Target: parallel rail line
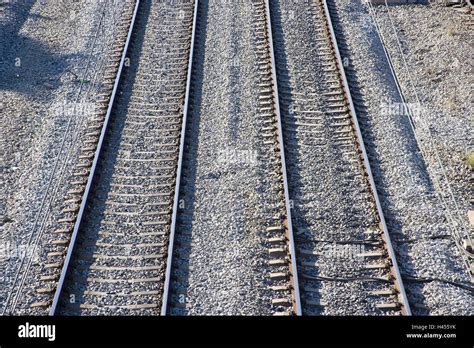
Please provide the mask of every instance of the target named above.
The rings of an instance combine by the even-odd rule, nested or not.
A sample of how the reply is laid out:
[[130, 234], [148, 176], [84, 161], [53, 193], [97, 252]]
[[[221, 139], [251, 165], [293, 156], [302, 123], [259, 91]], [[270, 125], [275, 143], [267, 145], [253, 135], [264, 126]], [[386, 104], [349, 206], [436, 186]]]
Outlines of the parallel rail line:
[[[286, 147], [290, 160], [290, 197], [295, 203], [294, 225], [297, 231], [296, 245], [303, 313], [311, 315], [340, 313], [349, 314], [363, 313], [380, 314], [411, 314], [410, 308], [381, 206], [344, 69], [329, 11], [326, 1], [318, 0], [310, 2], [312, 18], [300, 11], [299, 15], [306, 17], [295, 20], [297, 10], [293, 9], [291, 3], [285, 3], [285, 15], [278, 4], [273, 4], [272, 14], [277, 19], [286, 17], [286, 24], [291, 29], [291, 23], [314, 23], [317, 47], [317, 73], [294, 70], [291, 81], [286, 67], [292, 65], [286, 58], [283, 46], [295, 42], [292, 38], [284, 39], [282, 34], [276, 35], [279, 44], [277, 61], [280, 83], [284, 87], [281, 93]], [[334, 189], [333, 199], [339, 196], [342, 201], [338, 203], [326, 198], [318, 182]], [[359, 263], [343, 255], [334, 245], [351, 249], [364, 248], [366, 251], [350, 251]], [[352, 304], [349, 299], [352, 293], [357, 297], [358, 308], [351, 308]], [[314, 165], [327, 167], [315, 171], [307, 169]], [[310, 84], [310, 78], [321, 79]], [[301, 59], [306, 60], [316, 58], [307, 56]], [[288, 13], [294, 17], [289, 22]], [[280, 32], [277, 25], [273, 30]], [[362, 231], [365, 225], [368, 231]]]
[[276, 70], [275, 55], [275, 51], [273, 45], [272, 27], [269, 0], [265, 0], [265, 8], [267, 23], [267, 30], [272, 71], [274, 103], [276, 109], [278, 141], [282, 167], [282, 175], [284, 190], [286, 217], [286, 236], [288, 240], [290, 263], [290, 273], [291, 275], [290, 282], [294, 299], [294, 312], [297, 316], [302, 314], [298, 275], [297, 268], [294, 235], [291, 213], [288, 179], [286, 165], [284, 143], [283, 135], [282, 120], [278, 90], [278, 82]]
[[[113, 124], [109, 126], [108, 147], [102, 150], [100, 176], [96, 181], [93, 198], [90, 203], [92, 211], [87, 214], [78, 247], [74, 256], [74, 269], [70, 272], [65, 293], [57, 296], [61, 307], [60, 314], [121, 314], [132, 315], [145, 314], [158, 315], [163, 293], [162, 289], [165, 281], [166, 251], [169, 244], [169, 230], [172, 213], [176, 174], [180, 167], [178, 162], [182, 132], [181, 127], [186, 115], [185, 108], [191, 53], [189, 42], [193, 38], [194, 18], [194, 4], [190, 1], [179, 3], [179, 8], [168, 2], [143, 3], [138, 7], [137, 19], [131, 35], [139, 38], [132, 42], [130, 57], [135, 63], [123, 78], [119, 100], [115, 103]], [[67, 298], [72, 294], [77, 296], [77, 301], [70, 303]], [[155, 53], [159, 54], [160, 60], [156, 64]]]
[[196, 0], [194, 8], [193, 25], [189, 58], [188, 63], [188, 69], [186, 87], [186, 91], [183, 112], [183, 118], [181, 128], [181, 134], [176, 177], [176, 182], [174, 194], [172, 219], [171, 217], [170, 235], [168, 249], [164, 287], [161, 310], [161, 315], [166, 315], [171, 277], [171, 270], [176, 230], [178, 205], [181, 182], [181, 175], [183, 163], [186, 128], [190, 94], [192, 67], [196, 32], [197, 18], [199, 0]]

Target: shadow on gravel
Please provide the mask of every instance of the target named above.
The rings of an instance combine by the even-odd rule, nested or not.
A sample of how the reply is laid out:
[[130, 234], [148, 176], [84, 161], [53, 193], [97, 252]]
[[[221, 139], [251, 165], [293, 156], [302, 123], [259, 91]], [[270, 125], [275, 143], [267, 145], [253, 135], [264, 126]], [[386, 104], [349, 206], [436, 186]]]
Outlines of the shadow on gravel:
[[44, 92], [50, 90], [52, 91], [56, 89], [63, 83], [65, 78], [71, 78], [75, 79], [75, 75], [67, 71], [69, 60], [78, 58], [83, 59], [85, 56], [81, 54], [65, 55], [59, 55], [52, 53], [50, 48], [38, 41], [18, 35], [15, 39], [16, 43], [11, 45], [6, 52], [2, 52], [2, 59], [0, 62], [0, 75], [2, 75], [0, 82], [0, 91], [4, 90], [17, 92], [31, 96], [44, 98], [51, 94]]
[[[111, 183], [114, 170], [116, 164], [124, 127], [128, 115], [127, 111], [136, 77], [143, 45], [146, 25], [150, 16], [151, 1], [142, 1], [140, 7], [140, 18], [135, 25], [134, 38], [129, 47], [128, 55], [133, 63], [125, 69], [120, 81], [122, 94], [117, 94], [107, 131], [108, 133], [100, 154], [102, 160], [97, 168], [91, 188], [90, 195], [93, 199], [88, 199], [85, 215], [90, 217], [83, 222], [78, 234], [78, 240], [74, 249], [71, 264], [82, 263], [81, 259], [90, 257], [92, 259], [93, 254], [97, 252], [97, 247], [87, 242], [99, 240], [99, 232], [105, 213], [108, 193], [112, 192]], [[85, 301], [85, 281], [78, 286], [74, 282], [75, 278], [83, 280], [92, 275], [91, 264], [86, 262], [78, 275], [77, 270], [73, 269], [74, 274], [68, 273], [65, 282], [57, 312], [61, 315], [80, 315], [82, 310], [77, 306]], [[69, 305], [70, 294], [75, 296], [75, 305]]]
[[30, 14], [29, 18], [33, 20], [45, 20], [49, 21], [53, 19], [53, 18], [49, 16], [45, 16], [35, 13], [34, 14]]
[[3, 23], [0, 23], [0, 37], [2, 40], [2, 45], [9, 41], [8, 40], [10, 34], [17, 34], [20, 30], [24, 23], [30, 16], [30, 11], [36, 0], [18, 0], [16, 1], [8, 2], [2, 6], [3, 9], [6, 16], [2, 19]]
[[64, 79], [73, 77], [75, 76], [67, 72], [70, 59], [84, 58], [83, 54], [65, 55], [53, 53], [52, 49], [40, 41], [29, 38], [20, 33], [21, 28], [28, 18], [48, 20], [51, 18], [29, 13], [35, 1], [22, 0], [15, 3], [9, 4], [7, 10], [9, 14], [4, 23], [0, 24], [0, 77], [0, 91], [12, 91], [31, 96], [44, 98], [48, 98], [52, 93], [47, 93], [48, 89], [52, 91], [59, 87]]
[[[387, 178], [387, 174], [382, 168], [382, 155], [374, 148], [375, 136], [370, 119], [378, 115], [369, 115], [367, 108], [364, 94], [363, 94], [357, 73], [351, 73], [346, 69], [346, 74], [351, 76], [349, 83], [351, 94], [358, 95], [361, 101], [359, 105], [355, 105], [357, 115], [364, 138], [364, 142], [368, 153], [370, 156], [370, 165], [373, 172], [379, 196], [393, 244], [395, 249], [399, 251], [404, 251], [404, 257], [397, 256], [401, 273], [410, 274], [410, 269], [414, 269], [414, 265], [411, 258], [406, 252], [406, 246], [396, 242], [397, 237], [401, 236], [401, 231], [404, 225], [404, 221], [393, 216], [390, 212], [396, 210], [394, 203], [389, 197], [389, 183]], [[418, 172], [411, 174], [417, 176], [424, 184], [429, 189], [428, 194], [435, 195], [435, 190], [428, 174], [428, 170], [422, 157], [412, 129], [410, 125], [408, 117], [398, 117], [398, 124], [404, 137], [405, 142], [404, 146], [410, 148], [408, 161], [412, 163], [414, 167], [418, 168]], [[350, 49], [347, 45], [346, 40], [347, 35], [342, 26], [337, 11], [331, 12], [331, 18], [336, 28], [341, 28], [338, 32], [338, 45], [342, 55], [350, 56]], [[377, 64], [380, 70], [390, 71], [383, 54], [380, 41], [377, 38], [369, 41], [371, 52], [382, 52], [382, 55], [378, 55], [379, 59], [379, 64]], [[425, 298], [422, 293], [423, 287], [418, 285], [409, 287], [407, 295], [411, 302], [416, 303], [425, 303]], [[388, 72], [383, 75], [386, 82], [396, 90], [394, 78]], [[423, 315], [429, 314], [423, 310], [411, 308], [414, 314]]]

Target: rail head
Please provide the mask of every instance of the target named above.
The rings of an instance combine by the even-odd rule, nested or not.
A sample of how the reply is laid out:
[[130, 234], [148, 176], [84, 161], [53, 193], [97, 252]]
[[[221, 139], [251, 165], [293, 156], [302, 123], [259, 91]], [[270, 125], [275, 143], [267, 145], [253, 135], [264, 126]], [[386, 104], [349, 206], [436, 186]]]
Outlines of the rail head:
[[343, 86], [349, 106], [352, 119], [356, 133], [359, 146], [363, 156], [364, 165], [367, 173], [371, 189], [376, 205], [377, 211], [380, 221], [380, 225], [383, 231], [383, 236], [392, 265], [392, 272], [395, 277], [395, 285], [399, 293], [399, 298], [403, 307], [402, 313], [406, 315], [411, 315], [411, 311], [402, 280], [398, 265], [384, 216], [383, 210], [380, 201], [371, 169], [370, 163], [368, 158], [358, 120], [350, 91], [348, 82], [346, 77], [333, 26], [329, 9], [327, 4], [327, 0], [316, 0], [318, 1], [322, 1], [324, 9], [325, 16], [327, 20], [330, 33], [331, 40], [337, 60], [338, 69], [342, 80]]
[[184, 154], [185, 138], [188, 110], [190, 96], [191, 86], [192, 66], [193, 60], [195, 39], [198, 7], [200, 0], [195, 0], [194, 9], [192, 33], [191, 34], [191, 43], [188, 61], [188, 65], [186, 87], [181, 130], [179, 153], [177, 166], [175, 190], [173, 203], [171, 223], [169, 239], [168, 252], [162, 301], [161, 314], [163, 316], [167, 315], [167, 312], [171, 278], [173, 253], [174, 249], [174, 243], [176, 232], [178, 205], [181, 180], [182, 165]]
[[55, 315], [61, 295], [69, 264], [71, 259], [78, 233], [89, 195], [92, 183], [99, 158], [100, 153], [107, 129], [114, 102], [125, 60], [139, 6], [141, 0], [136, 0], [132, 18], [130, 24], [127, 37], [124, 46], [120, 62], [114, 84], [103, 125], [101, 131], [100, 136], [94, 156], [93, 162], [90, 170], [85, 189], [72, 234], [68, 249], [57, 286], [50, 309], [49, 314], [51, 316]]
[[269, 0], [265, 0], [267, 23], [267, 31], [271, 61], [272, 70], [273, 90], [275, 105], [275, 111], [277, 118], [281, 166], [283, 181], [285, 201], [285, 206], [287, 218], [287, 234], [290, 252], [291, 272], [291, 281], [293, 289], [293, 302], [295, 314], [299, 316], [302, 315], [301, 303], [297, 268], [296, 259], [296, 251], [295, 247], [291, 211], [287, 174], [284, 147], [283, 131], [282, 126], [278, 88], [275, 57], [273, 42], [272, 29]]

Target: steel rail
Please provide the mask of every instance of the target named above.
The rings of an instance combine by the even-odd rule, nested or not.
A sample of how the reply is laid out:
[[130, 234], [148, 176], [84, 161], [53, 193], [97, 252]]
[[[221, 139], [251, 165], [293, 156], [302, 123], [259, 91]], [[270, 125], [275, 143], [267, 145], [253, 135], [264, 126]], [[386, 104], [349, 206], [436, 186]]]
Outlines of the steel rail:
[[293, 306], [296, 315], [302, 315], [301, 303], [296, 260], [296, 254], [293, 231], [289, 193], [284, 147], [283, 131], [282, 126], [278, 88], [275, 59], [274, 52], [271, 19], [270, 15], [269, 0], [265, 0], [267, 23], [267, 31], [271, 61], [272, 70], [273, 90], [275, 108], [275, 112], [277, 117], [278, 125], [277, 131], [279, 138], [280, 157], [282, 170], [284, 191], [287, 220], [287, 235], [288, 239], [291, 265], [291, 279], [293, 298]]
[[177, 217], [178, 204], [181, 179], [182, 166], [184, 154], [185, 138], [189, 101], [190, 97], [192, 68], [194, 48], [196, 29], [197, 15], [199, 0], [195, 0], [192, 34], [191, 35], [191, 43], [188, 61], [188, 69], [187, 76], [185, 97], [183, 111], [183, 118], [182, 122], [179, 153], [177, 166], [175, 190], [171, 223], [167, 259], [165, 278], [163, 290], [161, 314], [163, 316], [167, 314], [168, 301], [170, 288], [171, 279], [172, 263], [174, 247], [174, 242], [176, 233]]
[[411, 311], [395, 255], [388, 230], [379, 198], [365, 147], [359, 125], [355, 109], [346, 76], [343, 67], [342, 61], [333, 27], [331, 18], [326, 0], [321, 0], [324, 6], [324, 10], [327, 21], [339, 71], [350, 110], [351, 116], [356, 133], [360, 149], [362, 153], [365, 167], [374, 199], [376, 204], [377, 210], [380, 220], [380, 225], [383, 231], [383, 238], [385, 242], [388, 253], [392, 263], [392, 272], [395, 278], [395, 285], [399, 292], [399, 298], [403, 306], [402, 313], [406, 315], [411, 315]]
[[133, 29], [140, 1], [141, 0], [136, 0], [135, 6], [126, 41], [123, 50], [119, 66], [115, 80], [103, 126], [101, 132], [97, 147], [92, 164], [78, 214], [76, 220], [64, 263], [49, 313], [51, 316], [55, 314], [58, 304], [72, 254], [74, 249], [75, 243], [82, 220], [82, 219], [89, 195], [97, 164], [107, 129], [117, 90], [124, 64]]

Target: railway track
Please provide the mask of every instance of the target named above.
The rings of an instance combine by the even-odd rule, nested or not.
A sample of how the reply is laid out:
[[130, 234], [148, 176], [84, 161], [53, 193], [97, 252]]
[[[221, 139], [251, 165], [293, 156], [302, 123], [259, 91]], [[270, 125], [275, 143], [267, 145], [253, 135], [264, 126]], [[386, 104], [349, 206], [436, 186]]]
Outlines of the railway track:
[[[129, 2], [115, 46], [95, 120], [90, 125], [63, 211], [51, 239], [48, 261], [44, 266], [33, 307], [49, 308], [52, 315], [145, 315], [260, 314], [266, 315], [375, 314], [411, 314], [378, 197], [354, 108], [357, 101], [351, 98], [326, 1], [314, 1], [304, 8], [293, 2], [254, 1], [247, 3], [178, 2]], [[307, 30], [313, 37], [302, 43], [299, 30]], [[286, 49], [298, 51], [288, 59]]]
[[[361, 315], [410, 314], [410, 309], [376, 190], [354, 107], [359, 101], [351, 98], [326, 1], [310, 1], [308, 8], [300, 8], [296, 2], [272, 2], [272, 16], [277, 47], [277, 63], [285, 138], [285, 146], [288, 158], [290, 195], [295, 207], [293, 214], [296, 237], [296, 245], [303, 314]], [[293, 52], [291, 57], [286, 57], [286, 50]]]
[[[91, 174], [89, 180], [92, 184], [85, 197], [89, 196], [89, 205], [83, 212], [80, 223], [76, 223], [77, 239], [73, 253], [70, 247], [69, 264], [65, 264], [51, 310], [52, 314], [76, 315], [113, 314], [131, 315], [158, 314], [158, 307], [161, 300], [165, 262], [171, 216], [184, 106], [194, 8], [192, 1], [173, 4], [166, 2], [137, 2], [133, 18], [129, 27], [128, 40], [131, 46], [122, 50], [120, 67], [122, 69], [126, 51], [130, 66], [116, 82], [109, 107], [111, 124], [102, 128], [103, 145], [96, 152], [96, 161], [100, 163]], [[104, 100], [110, 98], [110, 94], [104, 94]]]

